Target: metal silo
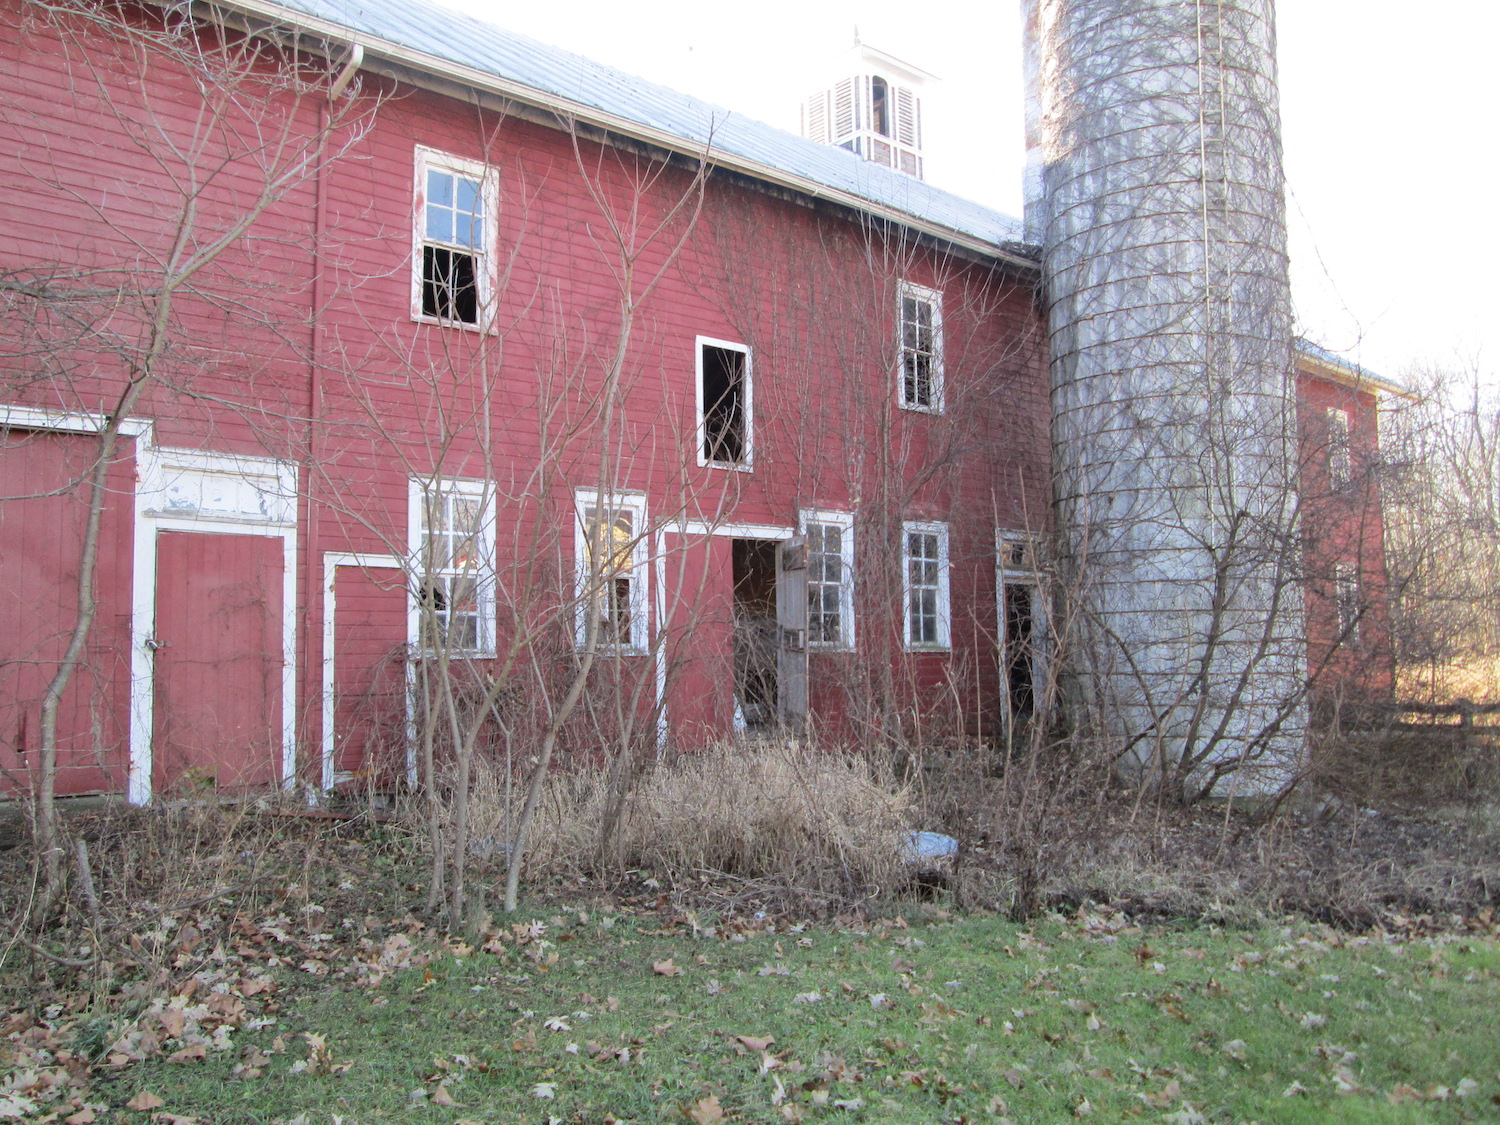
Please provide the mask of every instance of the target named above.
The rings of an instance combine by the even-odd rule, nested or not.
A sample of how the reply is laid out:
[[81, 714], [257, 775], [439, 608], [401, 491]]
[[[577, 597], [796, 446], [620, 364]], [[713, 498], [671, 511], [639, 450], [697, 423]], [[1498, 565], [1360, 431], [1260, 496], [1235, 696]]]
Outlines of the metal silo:
[[[1066, 563], [1064, 601], [1073, 642], [1065, 690], [1077, 717], [1129, 750], [1129, 759], [1169, 771], [1196, 760], [1199, 781], [1223, 772], [1220, 789], [1275, 786], [1301, 758], [1305, 645], [1300, 587], [1296, 584], [1292, 356], [1272, 0], [1024, 0], [1029, 78], [1027, 223], [1041, 246], [1050, 335], [1055, 494]], [[1229, 771], [1241, 759], [1256, 762], [1254, 771]]]

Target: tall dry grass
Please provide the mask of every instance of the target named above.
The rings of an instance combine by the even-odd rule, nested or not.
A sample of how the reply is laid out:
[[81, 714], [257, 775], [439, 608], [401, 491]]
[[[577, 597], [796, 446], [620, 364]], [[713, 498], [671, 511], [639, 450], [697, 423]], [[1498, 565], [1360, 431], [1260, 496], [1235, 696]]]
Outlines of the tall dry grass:
[[[586, 770], [550, 776], [529, 835], [527, 862], [531, 877], [577, 873], [606, 875], [641, 869], [674, 884], [703, 874], [728, 876], [785, 890], [860, 901], [898, 891], [910, 876], [899, 849], [914, 816], [912, 794], [889, 774], [862, 758], [793, 742], [725, 743], [661, 763], [636, 778], [606, 839], [608, 795], [604, 771]], [[476, 857], [501, 854], [519, 806], [519, 786], [507, 786], [502, 766], [481, 761], [474, 770], [469, 816]]]

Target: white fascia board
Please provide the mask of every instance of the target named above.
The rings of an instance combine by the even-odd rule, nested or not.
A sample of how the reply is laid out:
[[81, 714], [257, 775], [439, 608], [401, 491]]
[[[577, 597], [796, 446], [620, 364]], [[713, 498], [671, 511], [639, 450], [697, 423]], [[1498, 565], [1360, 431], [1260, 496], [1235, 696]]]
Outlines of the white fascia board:
[[557, 95], [549, 94], [519, 82], [453, 62], [272, 3], [259, 3], [254, 0], [233, 0], [224, 7], [364, 50], [366, 59], [375, 56], [475, 89], [528, 104], [670, 151], [714, 164], [810, 197], [838, 204], [897, 224], [998, 261], [1035, 273], [1036, 261], [1001, 250], [996, 244], [924, 219], [906, 212], [749, 158], [704, 148], [678, 135]]

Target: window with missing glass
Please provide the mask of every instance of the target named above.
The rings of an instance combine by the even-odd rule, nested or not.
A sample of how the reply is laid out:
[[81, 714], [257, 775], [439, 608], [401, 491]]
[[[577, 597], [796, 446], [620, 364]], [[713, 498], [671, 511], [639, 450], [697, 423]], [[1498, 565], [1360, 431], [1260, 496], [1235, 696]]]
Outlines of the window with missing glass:
[[752, 393], [750, 351], [744, 344], [699, 337], [697, 347], [698, 457], [699, 465], [746, 470], [752, 466]]
[[937, 413], [943, 409], [943, 373], [941, 295], [938, 291], [904, 282], [899, 286], [899, 354], [899, 402], [905, 408]]
[[417, 220], [414, 252], [413, 313], [417, 318], [460, 326], [479, 327], [485, 323], [492, 299], [494, 243], [497, 195], [495, 174], [485, 165], [425, 149], [417, 149]]

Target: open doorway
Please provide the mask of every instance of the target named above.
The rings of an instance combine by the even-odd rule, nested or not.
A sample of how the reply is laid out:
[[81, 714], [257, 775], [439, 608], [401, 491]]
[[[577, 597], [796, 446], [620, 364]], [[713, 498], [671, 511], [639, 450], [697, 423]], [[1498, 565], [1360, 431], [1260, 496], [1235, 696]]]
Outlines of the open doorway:
[[746, 732], [753, 734], [769, 733], [776, 725], [778, 713], [777, 669], [778, 641], [776, 594], [777, 540], [735, 538], [732, 542], [733, 574], [733, 646], [736, 714]]
[[1035, 587], [1029, 583], [1007, 582], [1003, 588], [1004, 628], [1003, 657], [1008, 716], [1014, 722], [1025, 722], [1031, 718], [1035, 708], [1035, 656], [1034, 649], [1036, 616], [1034, 603]]

